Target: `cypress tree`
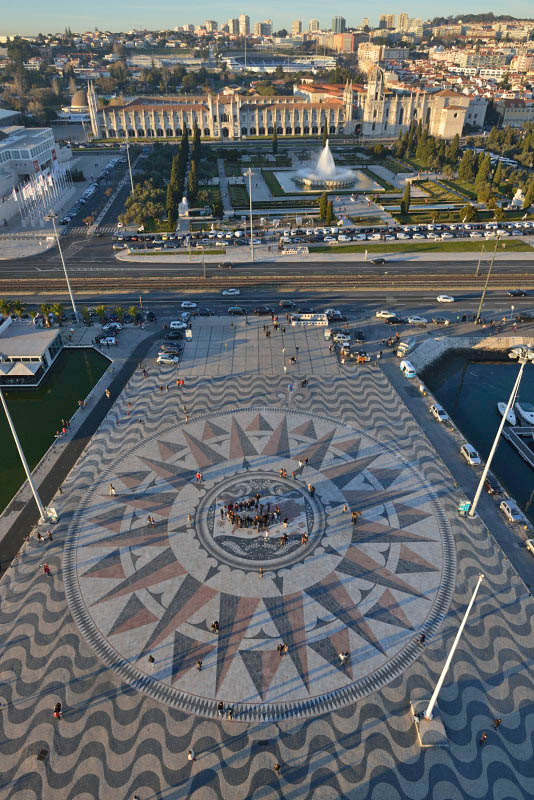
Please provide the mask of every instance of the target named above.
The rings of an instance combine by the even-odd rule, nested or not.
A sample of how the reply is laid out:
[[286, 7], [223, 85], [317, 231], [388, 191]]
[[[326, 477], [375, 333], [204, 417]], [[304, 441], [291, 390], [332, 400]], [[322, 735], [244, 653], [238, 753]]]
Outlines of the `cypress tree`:
[[400, 210], [402, 215], [406, 215], [408, 213], [410, 206], [410, 199], [411, 201], [410, 192], [410, 183], [407, 181], [404, 191], [400, 206]]
[[319, 212], [321, 219], [325, 219], [328, 202], [328, 197], [326, 192], [323, 192], [320, 198], [319, 207]]
[[193, 204], [196, 202], [198, 189], [198, 182], [196, 162], [192, 161], [190, 170], [189, 174], [188, 185], [188, 195], [190, 203]]
[[272, 153], [275, 157], [276, 156], [278, 151], [278, 145], [277, 132], [276, 125], [273, 130], [272, 145]]
[[330, 225], [332, 221], [334, 215], [333, 208], [333, 201], [328, 201], [326, 211], [325, 217], [325, 221], [326, 225]]

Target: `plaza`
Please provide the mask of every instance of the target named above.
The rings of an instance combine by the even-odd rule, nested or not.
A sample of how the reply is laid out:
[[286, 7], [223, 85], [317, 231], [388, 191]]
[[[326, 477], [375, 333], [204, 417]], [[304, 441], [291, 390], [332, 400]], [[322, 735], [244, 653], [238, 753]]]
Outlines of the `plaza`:
[[[2, 791], [6, 797], [165, 798], [413, 798], [455, 799], [485, 796], [527, 798], [534, 793], [532, 753], [531, 595], [482, 523], [457, 517], [458, 492], [447, 469], [377, 361], [362, 365], [341, 365], [319, 328], [292, 328], [265, 336], [265, 319], [214, 317], [195, 322], [179, 366], [155, 366], [156, 346], [130, 378], [55, 498], [61, 518], [48, 545], [31, 538], [1, 581]], [[486, 576], [437, 704], [449, 747], [420, 749], [409, 703], [430, 697], [480, 571]], [[265, 531], [234, 524], [220, 508], [258, 497], [258, 503], [281, 512]], [[60, 701], [64, 718], [54, 721], [51, 710]], [[490, 727], [493, 718], [504, 719], [497, 731]], [[42, 560], [49, 564], [52, 576], [43, 575]], [[192, 747], [197, 761], [186, 760]]]

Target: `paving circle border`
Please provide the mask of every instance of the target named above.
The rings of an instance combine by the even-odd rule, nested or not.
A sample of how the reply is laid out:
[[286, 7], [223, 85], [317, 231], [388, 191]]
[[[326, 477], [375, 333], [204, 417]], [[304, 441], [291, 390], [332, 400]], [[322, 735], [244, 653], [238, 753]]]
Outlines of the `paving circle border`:
[[[442, 569], [440, 583], [427, 618], [407, 645], [369, 675], [356, 680], [348, 686], [303, 700], [280, 703], [233, 703], [234, 719], [253, 722], [260, 721], [278, 722], [286, 719], [311, 718], [340, 709], [358, 701], [386, 686], [401, 675], [419, 656], [423, 649], [418, 638], [422, 632], [428, 639], [436, 633], [446, 616], [454, 593], [457, 563], [455, 541], [448, 518], [435, 491], [428, 486], [428, 479], [390, 443], [382, 441], [372, 434], [325, 414], [283, 406], [254, 405], [237, 408], [229, 408], [194, 416], [185, 425], [179, 422], [160, 429], [127, 450], [105, 467], [99, 478], [105, 481], [119, 463], [157, 438], [189, 424], [242, 413], [267, 413], [298, 415], [327, 422], [364, 438], [404, 464], [426, 490], [426, 496], [433, 509], [439, 531], [442, 548]], [[132, 688], [174, 709], [198, 716], [217, 719], [217, 701], [173, 688], [162, 683], [125, 658], [113, 648], [94, 623], [81, 594], [76, 567], [77, 536], [78, 528], [97, 488], [94, 482], [81, 499], [73, 515], [66, 535], [63, 553], [63, 576], [65, 593], [72, 616], [83, 638], [101, 660]]]

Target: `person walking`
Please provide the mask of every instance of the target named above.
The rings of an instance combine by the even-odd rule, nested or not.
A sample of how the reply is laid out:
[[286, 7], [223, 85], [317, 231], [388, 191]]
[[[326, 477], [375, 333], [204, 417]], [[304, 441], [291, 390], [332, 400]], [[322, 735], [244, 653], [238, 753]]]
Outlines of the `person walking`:
[[45, 575], [50, 576], [51, 576], [51, 571], [49, 565], [46, 563], [45, 562], [42, 566], [43, 572]]
[[51, 532], [49, 529], [47, 532], [47, 537], [49, 541], [53, 541], [53, 537]]
[[106, 398], [109, 399], [110, 399], [111, 395], [109, 388], [106, 388], [105, 393]]
[[222, 717], [224, 712], [224, 705], [222, 700], [220, 700], [217, 704], [217, 713], [219, 717]]
[[116, 491], [112, 483], [110, 483], [109, 486], [109, 492], [110, 496], [116, 496]]
[[196, 757], [192, 748], [188, 752], [187, 756], [187, 760], [190, 762], [192, 762], [196, 761]]
[[44, 539], [40, 532], [38, 530], [37, 534], [37, 538], [39, 540], [37, 541], [44, 542]]
[[231, 706], [229, 706], [227, 710], [226, 715], [227, 719], [233, 719], [233, 707]]
[[340, 652], [339, 655], [338, 653], [341, 666], [345, 666], [346, 662], [347, 662], [349, 654], [348, 652]]
[[54, 718], [59, 719], [61, 719], [62, 711], [62, 706], [61, 702], [57, 702], [54, 708], [53, 712]]
[[152, 526], [150, 527], [155, 527], [155, 522], [154, 518], [150, 515], [148, 517], [148, 525]]
[[198, 671], [200, 672], [202, 668], [202, 659], [198, 659], [196, 663], [197, 672]]
[[280, 774], [280, 770], [281, 768], [279, 762], [275, 762], [273, 769], [275, 772], [278, 777]]
[[493, 721], [493, 725], [494, 729], [498, 729], [502, 722], [502, 719], [500, 718], [495, 718]]
[[485, 732], [484, 731], [481, 735], [479, 742], [480, 745], [483, 745], [485, 742], [487, 738], [487, 733]]

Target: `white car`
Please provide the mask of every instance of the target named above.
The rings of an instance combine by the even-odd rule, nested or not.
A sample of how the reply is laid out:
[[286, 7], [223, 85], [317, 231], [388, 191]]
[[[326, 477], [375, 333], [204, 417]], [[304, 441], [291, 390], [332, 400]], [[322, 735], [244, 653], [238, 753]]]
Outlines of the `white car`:
[[393, 317], [397, 317], [395, 313], [387, 310], [380, 310], [375, 313], [375, 317], [377, 318], [384, 319], [388, 319]]
[[415, 316], [410, 316], [408, 319], [408, 323], [414, 325], [426, 325], [428, 321], [427, 318], [421, 317], [423, 316], [413, 315]]
[[507, 520], [511, 523], [515, 523], [523, 521], [523, 516], [516, 502], [510, 498], [506, 498], [500, 503], [499, 508], [503, 513]]
[[442, 294], [444, 295], [440, 295], [436, 297], [437, 302], [442, 303], [451, 303], [455, 302], [455, 301], [454, 297], [447, 295]]
[[463, 456], [469, 465], [473, 466], [480, 465], [481, 461], [480, 457], [478, 453], [474, 447], [468, 443], [465, 443], [461, 446], [460, 451], [461, 455]]
[[108, 336], [101, 339], [100, 338], [99, 344], [102, 345], [108, 346], [109, 345], [117, 345], [117, 339], [113, 336]]
[[222, 295], [225, 296], [236, 296], [240, 295], [240, 290], [235, 288], [230, 288], [222, 291]]
[[441, 405], [437, 403], [430, 406], [430, 411], [436, 420], [441, 423], [449, 421], [449, 417]]
[[192, 301], [186, 301], [188, 300], [181, 302], [181, 308], [184, 309], [196, 309], [197, 307], [197, 303]]
[[169, 326], [171, 330], [182, 330], [187, 328], [187, 324], [186, 322], [181, 320], [176, 320], [178, 321], [171, 321]]
[[333, 341], [337, 343], [345, 345], [349, 345], [351, 340], [350, 336], [340, 333], [336, 333], [332, 338]]
[[102, 329], [105, 333], [106, 332], [110, 331], [114, 333], [114, 332], [122, 330], [122, 326], [120, 323], [116, 322], [112, 322], [103, 326]]
[[179, 357], [171, 354], [165, 353], [159, 353], [156, 360], [158, 364], [176, 364], [180, 361]]
[[341, 311], [334, 308], [325, 308], [324, 314], [328, 316], [336, 316], [342, 313], [341, 312]]
[[410, 239], [410, 235], [408, 233], [400, 232], [398, 233], [397, 234], [397, 239], [401, 240], [405, 240]]

